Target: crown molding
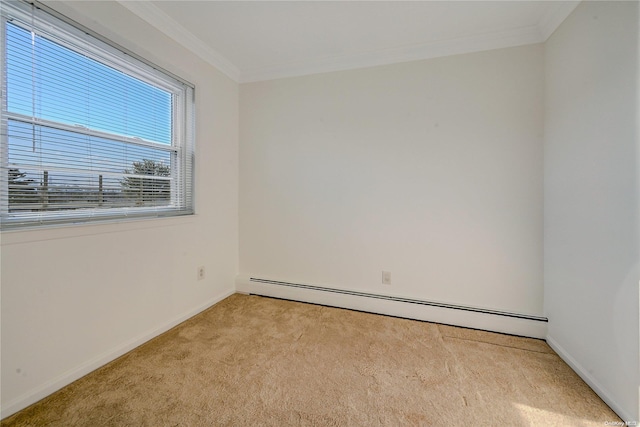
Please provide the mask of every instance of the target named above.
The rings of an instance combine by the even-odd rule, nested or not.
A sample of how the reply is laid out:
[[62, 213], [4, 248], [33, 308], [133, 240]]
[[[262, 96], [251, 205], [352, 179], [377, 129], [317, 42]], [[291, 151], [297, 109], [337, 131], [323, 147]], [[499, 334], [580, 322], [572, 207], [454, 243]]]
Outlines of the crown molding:
[[553, 2], [552, 5], [543, 16], [538, 23], [538, 28], [545, 42], [564, 21], [578, 5], [582, 0], [577, 1], [563, 1]]
[[189, 31], [160, 9], [147, 1], [133, 1], [117, 0], [118, 3], [166, 35], [182, 45], [219, 70], [237, 83], [240, 79], [240, 71], [234, 64], [209, 46], [199, 38]]
[[308, 61], [289, 62], [241, 70], [231, 62], [169, 16], [149, 1], [136, 1], [116, 0], [123, 6], [218, 69], [236, 82], [244, 83], [290, 77], [392, 64], [474, 52], [532, 44], [545, 42], [582, 0], [549, 2], [553, 4], [536, 25], [442, 40], [421, 44], [354, 54], [342, 55], [320, 58]]
[[244, 83], [307, 75], [328, 72], [339, 71], [420, 60], [453, 55], [539, 43], [544, 41], [537, 25], [474, 35], [397, 48], [372, 51], [366, 53], [334, 56], [311, 61], [299, 62], [292, 62], [242, 71], [240, 83]]

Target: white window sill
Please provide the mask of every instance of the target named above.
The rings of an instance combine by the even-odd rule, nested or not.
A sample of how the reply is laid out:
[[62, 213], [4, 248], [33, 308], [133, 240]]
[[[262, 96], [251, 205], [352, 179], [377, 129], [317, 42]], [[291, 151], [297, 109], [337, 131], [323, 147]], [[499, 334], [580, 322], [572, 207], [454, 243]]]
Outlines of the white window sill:
[[9, 245], [50, 240], [63, 239], [105, 234], [117, 233], [158, 228], [162, 228], [192, 224], [196, 221], [197, 214], [172, 217], [131, 219], [123, 220], [112, 220], [101, 222], [95, 222], [83, 224], [68, 224], [37, 227], [2, 231], [0, 234], [0, 245], [5, 246]]

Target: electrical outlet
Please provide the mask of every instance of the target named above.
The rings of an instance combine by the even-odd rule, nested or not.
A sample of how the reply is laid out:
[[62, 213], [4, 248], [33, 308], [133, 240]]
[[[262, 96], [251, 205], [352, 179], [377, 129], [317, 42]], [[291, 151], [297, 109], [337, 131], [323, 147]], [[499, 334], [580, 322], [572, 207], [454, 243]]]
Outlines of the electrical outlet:
[[387, 271], [382, 271], [382, 284], [389, 285], [391, 284], [391, 272]]
[[203, 266], [199, 266], [197, 272], [197, 279], [199, 280], [203, 280], [205, 277], [205, 267]]

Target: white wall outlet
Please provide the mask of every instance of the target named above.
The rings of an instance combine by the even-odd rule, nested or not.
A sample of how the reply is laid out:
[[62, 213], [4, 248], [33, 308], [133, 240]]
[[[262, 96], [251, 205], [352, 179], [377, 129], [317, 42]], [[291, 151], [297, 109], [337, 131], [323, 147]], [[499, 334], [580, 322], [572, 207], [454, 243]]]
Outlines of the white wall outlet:
[[390, 285], [391, 283], [391, 272], [387, 271], [382, 271], [382, 284]]
[[197, 279], [199, 280], [203, 280], [205, 277], [205, 267], [203, 266], [199, 266], [197, 270]]

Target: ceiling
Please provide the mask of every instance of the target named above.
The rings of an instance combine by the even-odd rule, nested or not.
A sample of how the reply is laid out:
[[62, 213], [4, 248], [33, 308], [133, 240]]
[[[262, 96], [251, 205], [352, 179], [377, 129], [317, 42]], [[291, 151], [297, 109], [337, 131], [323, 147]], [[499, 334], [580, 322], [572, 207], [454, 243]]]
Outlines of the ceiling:
[[579, 2], [573, 1], [201, 1], [182, 0], [145, 1], [118, 0], [121, 4], [207, 61], [238, 82], [248, 82], [386, 64], [542, 42], [548, 38]]

